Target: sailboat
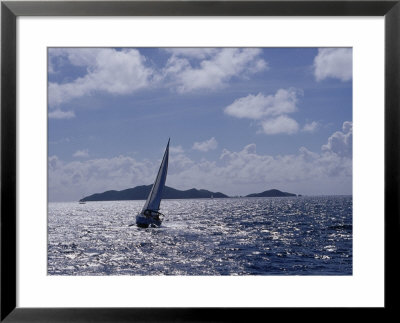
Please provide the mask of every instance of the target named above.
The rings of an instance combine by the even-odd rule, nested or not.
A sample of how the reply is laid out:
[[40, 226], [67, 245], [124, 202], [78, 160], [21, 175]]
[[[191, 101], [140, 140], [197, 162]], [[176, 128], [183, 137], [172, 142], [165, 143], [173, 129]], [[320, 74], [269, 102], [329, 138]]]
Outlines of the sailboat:
[[146, 228], [150, 226], [151, 227], [158, 227], [161, 225], [164, 215], [159, 212], [161, 200], [161, 198], [167, 175], [168, 164], [169, 154], [169, 148], [170, 138], [167, 144], [163, 158], [156, 178], [149, 195], [144, 205], [142, 210], [136, 217], [136, 224], [138, 227], [142, 227]]

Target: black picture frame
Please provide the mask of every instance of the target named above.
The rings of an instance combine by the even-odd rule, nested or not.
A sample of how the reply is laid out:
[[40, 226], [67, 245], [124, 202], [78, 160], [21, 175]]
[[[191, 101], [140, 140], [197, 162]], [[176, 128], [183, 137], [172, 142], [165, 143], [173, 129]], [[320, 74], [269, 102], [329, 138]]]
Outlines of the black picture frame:
[[[267, 310], [274, 311], [282, 318], [283, 312], [289, 309], [251, 308], [95, 308], [16, 308], [17, 291], [16, 278], [17, 267], [16, 260], [17, 181], [16, 166], [17, 162], [16, 149], [17, 130], [16, 125], [16, 20], [18, 16], [384, 16], [385, 20], [385, 308], [367, 312], [369, 317], [383, 319], [381, 314], [396, 310], [396, 293], [399, 282], [394, 255], [398, 255], [400, 222], [399, 217], [400, 197], [399, 193], [400, 166], [399, 131], [400, 122], [400, 0], [360, 1], [264, 1], [85, 1], [62, 2], [54, 1], [5, 1], [1, 3], [1, 242], [1, 302], [1, 322], [139, 322], [192, 322], [209, 321], [216, 322], [251, 321], [263, 316]], [[313, 320], [313, 315], [303, 309], [290, 309], [294, 311], [297, 319], [306, 318]], [[329, 312], [330, 318], [334, 318], [336, 312], [331, 309], [323, 309]]]

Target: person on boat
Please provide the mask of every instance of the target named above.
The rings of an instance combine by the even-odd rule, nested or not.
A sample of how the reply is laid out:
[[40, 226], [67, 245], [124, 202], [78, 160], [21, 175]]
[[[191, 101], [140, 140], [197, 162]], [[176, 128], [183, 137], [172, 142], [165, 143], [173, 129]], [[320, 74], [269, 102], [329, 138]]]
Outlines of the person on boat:
[[142, 213], [146, 216], [151, 217], [157, 220], [160, 220], [159, 216], [159, 212], [157, 212], [153, 214], [151, 210], [147, 209]]

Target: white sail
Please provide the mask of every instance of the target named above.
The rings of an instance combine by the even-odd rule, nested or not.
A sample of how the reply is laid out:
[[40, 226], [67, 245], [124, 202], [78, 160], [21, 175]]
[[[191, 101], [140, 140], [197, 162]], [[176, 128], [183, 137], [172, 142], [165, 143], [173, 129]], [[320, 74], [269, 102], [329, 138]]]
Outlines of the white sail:
[[165, 183], [167, 175], [168, 164], [169, 152], [169, 145], [170, 139], [168, 142], [164, 155], [163, 159], [158, 172], [157, 176], [150, 193], [143, 208], [141, 214], [146, 210], [159, 211], [160, 207], [161, 197], [162, 193]]

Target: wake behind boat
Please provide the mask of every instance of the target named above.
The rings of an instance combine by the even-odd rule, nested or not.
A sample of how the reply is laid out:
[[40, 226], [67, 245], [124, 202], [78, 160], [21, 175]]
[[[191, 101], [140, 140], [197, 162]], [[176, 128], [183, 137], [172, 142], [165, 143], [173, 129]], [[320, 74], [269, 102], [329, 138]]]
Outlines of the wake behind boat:
[[168, 140], [167, 146], [156, 178], [149, 195], [146, 201], [142, 210], [136, 217], [136, 226], [145, 228], [150, 227], [158, 227], [161, 225], [164, 215], [159, 212], [163, 188], [164, 188], [167, 175], [169, 152], [169, 144], [170, 140]]

